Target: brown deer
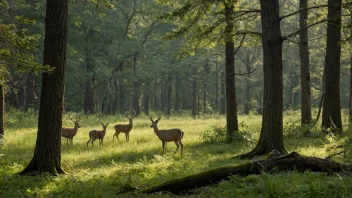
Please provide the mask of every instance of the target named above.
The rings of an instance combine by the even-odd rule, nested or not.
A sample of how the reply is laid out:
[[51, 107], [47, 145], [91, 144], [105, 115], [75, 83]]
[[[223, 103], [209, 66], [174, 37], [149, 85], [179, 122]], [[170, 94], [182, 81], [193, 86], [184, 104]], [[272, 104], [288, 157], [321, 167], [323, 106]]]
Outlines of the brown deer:
[[99, 145], [102, 146], [103, 146], [103, 140], [106, 133], [106, 129], [109, 123], [108, 122], [105, 126], [102, 122], [103, 130], [93, 130], [89, 132], [89, 136], [90, 138], [87, 142], [87, 148], [90, 141], [92, 145], [94, 148], [94, 144], [93, 144], [96, 139], [100, 140], [99, 141]]
[[162, 152], [162, 156], [165, 152], [165, 146], [166, 142], [171, 142], [171, 141], [175, 142], [175, 143], [177, 147], [174, 153], [175, 155], [181, 145], [181, 157], [183, 154], [183, 144], [181, 141], [184, 135], [184, 132], [181, 130], [177, 128], [173, 129], [159, 130], [157, 125], [159, 121], [161, 118], [160, 113], [159, 116], [157, 120], [153, 121], [152, 117], [150, 117], [151, 123], [152, 121], [151, 128], [153, 128], [155, 133], [162, 142], [162, 147], [163, 151]]
[[129, 123], [127, 124], [118, 124], [114, 126], [115, 132], [115, 134], [113, 136], [113, 142], [116, 135], [116, 138], [120, 141], [118, 137], [121, 132], [124, 133], [125, 133], [126, 138], [126, 142], [129, 142], [129, 134], [133, 127], [133, 120], [136, 116], [136, 112], [134, 110], [134, 115], [131, 117], [128, 116], [126, 111], [125, 116], [129, 119]]
[[71, 119], [69, 114], [69, 121], [70, 119], [73, 123], [74, 121], [74, 128], [62, 128], [61, 133], [62, 133], [62, 137], [66, 138], [67, 140], [67, 146], [69, 141], [69, 139], [72, 146], [73, 144], [73, 137], [77, 134], [78, 128], [82, 127], [79, 124], [80, 118], [79, 116], [78, 120], [76, 116], [76, 120]]

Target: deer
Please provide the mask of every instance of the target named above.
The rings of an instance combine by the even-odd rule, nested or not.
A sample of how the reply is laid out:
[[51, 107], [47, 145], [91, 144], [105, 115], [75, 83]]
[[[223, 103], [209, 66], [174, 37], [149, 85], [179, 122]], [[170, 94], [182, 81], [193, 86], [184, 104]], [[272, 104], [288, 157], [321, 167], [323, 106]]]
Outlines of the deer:
[[103, 140], [106, 133], [106, 129], [109, 123], [108, 122], [105, 126], [102, 122], [103, 130], [93, 130], [89, 132], [89, 136], [90, 138], [87, 142], [87, 148], [90, 141], [92, 145], [94, 148], [94, 144], [93, 144], [96, 139], [100, 140], [99, 141], [99, 145], [102, 146], [103, 146]]
[[165, 151], [165, 146], [166, 142], [170, 142], [173, 141], [176, 145], [177, 147], [173, 155], [175, 155], [181, 145], [181, 157], [183, 154], [183, 145], [182, 141], [181, 141], [184, 136], [184, 132], [178, 128], [170, 129], [159, 130], [157, 125], [161, 118], [161, 117], [160, 113], [159, 116], [157, 120], [153, 121], [153, 117], [149, 117], [152, 123], [150, 127], [153, 128], [155, 133], [162, 142], [162, 155], [164, 155]]
[[80, 118], [79, 116], [78, 120], [76, 116], [76, 120], [72, 120], [74, 119], [70, 118], [70, 114], [69, 116], [69, 121], [70, 119], [73, 123], [74, 121], [74, 128], [62, 128], [61, 132], [62, 136], [63, 137], [67, 139], [67, 146], [70, 139], [71, 146], [72, 144], [73, 146], [73, 137], [77, 134], [78, 128], [82, 127], [79, 124]]
[[126, 138], [126, 142], [129, 142], [129, 134], [133, 127], [133, 120], [136, 116], [136, 112], [134, 110], [134, 115], [131, 117], [128, 116], [126, 111], [125, 116], [129, 119], [129, 123], [127, 124], [118, 124], [114, 126], [115, 132], [115, 134], [113, 136], [113, 142], [115, 137], [120, 141], [118, 137], [121, 132], [124, 133], [125, 133]]

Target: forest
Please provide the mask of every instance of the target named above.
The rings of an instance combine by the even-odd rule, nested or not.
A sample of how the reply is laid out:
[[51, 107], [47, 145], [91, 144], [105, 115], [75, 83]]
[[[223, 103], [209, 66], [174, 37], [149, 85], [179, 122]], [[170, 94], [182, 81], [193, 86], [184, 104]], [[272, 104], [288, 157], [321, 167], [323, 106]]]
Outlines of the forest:
[[352, 191], [352, 0], [110, 0], [0, 0], [0, 197], [261, 197], [350, 197]]

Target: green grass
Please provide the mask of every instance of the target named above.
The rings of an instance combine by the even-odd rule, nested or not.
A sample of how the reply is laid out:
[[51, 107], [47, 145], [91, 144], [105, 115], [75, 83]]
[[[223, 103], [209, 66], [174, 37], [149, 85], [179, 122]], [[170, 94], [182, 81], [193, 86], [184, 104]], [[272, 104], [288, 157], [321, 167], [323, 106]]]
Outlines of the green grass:
[[[8, 117], [7, 128], [5, 136], [6, 141], [0, 148], [0, 180], [0, 197], [147, 197], [161, 197], [174, 196], [166, 193], [150, 195], [132, 194], [116, 195], [119, 191], [128, 185], [142, 187], [149, 187], [165, 181], [222, 166], [238, 164], [244, 162], [233, 158], [233, 156], [249, 151], [255, 145], [250, 141], [229, 143], [213, 141], [209, 143], [204, 142], [207, 133], [211, 137], [214, 129], [219, 131], [225, 122], [225, 117], [217, 115], [202, 115], [196, 120], [186, 116], [162, 118], [158, 125], [160, 129], [179, 127], [186, 133], [183, 140], [184, 146], [184, 155], [181, 159], [179, 151], [174, 157], [172, 154], [176, 146], [172, 143], [168, 143], [166, 156], [160, 156], [161, 150], [161, 143], [150, 127], [150, 121], [146, 115], [134, 119], [134, 127], [130, 134], [130, 142], [126, 144], [124, 134], [119, 134], [120, 141], [111, 142], [114, 131], [113, 126], [118, 123], [127, 123], [127, 119], [120, 116], [98, 116], [82, 117], [80, 123], [81, 127], [75, 137], [73, 146], [66, 146], [66, 142], [63, 138], [62, 155], [62, 165], [68, 174], [56, 177], [47, 175], [33, 176], [20, 176], [16, 174], [25, 167], [33, 155], [36, 137], [36, 120], [34, 115], [29, 118], [17, 112], [12, 112]], [[352, 197], [352, 177], [350, 173], [333, 174], [328, 176], [324, 173], [304, 173], [290, 172], [247, 176], [242, 178], [234, 176], [228, 181], [212, 186], [197, 189], [187, 196], [192, 197]], [[325, 157], [335, 151], [330, 149], [343, 141], [343, 137], [328, 137], [319, 133], [317, 128], [313, 128], [311, 136], [305, 136], [303, 131], [299, 126], [299, 114], [289, 111], [285, 116], [285, 144], [288, 151], [297, 151], [302, 154], [320, 157]], [[261, 124], [261, 117], [252, 115], [250, 116], [239, 116], [241, 134], [249, 134], [249, 139], [256, 141], [259, 136]], [[101, 122], [110, 122], [104, 141], [104, 146], [100, 147], [96, 140], [95, 147], [87, 148], [88, 132], [93, 129], [102, 129]], [[342, 162], [350, 162], [350, 158], [345, 158], [338, 156], [333, 159]], [[73, 127], [72, 123], [65, 119], [63, 125]]]

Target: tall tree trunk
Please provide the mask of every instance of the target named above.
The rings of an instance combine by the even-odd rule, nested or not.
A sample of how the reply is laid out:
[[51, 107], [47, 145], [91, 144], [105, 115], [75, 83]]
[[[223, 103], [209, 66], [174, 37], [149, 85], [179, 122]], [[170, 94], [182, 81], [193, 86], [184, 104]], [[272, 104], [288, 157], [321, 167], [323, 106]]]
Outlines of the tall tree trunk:
[[218, 69], [218, 65], [216, 61], [215, 66], [215, 72], [216, 70], [215, 77], [215, 94], [214, 109], [217, 110], [218, 110], [219, 96], [219, 78]]
[[[310, 74], [309, 56], [308, 39], [308, 29], [306, 29], [300, 32], [300, 38], [299, 49], [300, 55], [301, 89], [301, 125], [303, 125], [311, 123], [312, 119], [311, 110], [311, 97]], [[308, 10], [306, 10], [307, 6], [307, 0], [300, 0], [300, 9], [303, 9], [300, 13], [300, 17], [299, 21], [300, 25], [300, 29], [306, 28], [307, 24]]]
[[5, 108], [4, 103], [5, 105], [5, 100], [4, 85], [3, 86], [4, 82], [4, 81], [0, 79], [0, 139], [3, 138], [4, 134], [4, 122]]
[[38, 173], [47, 172], [51, 174], [65, 174], [61, 167], [61, 139], [62, 117], [64, 102], [64, 90], [66, 59], [67, 33], [68, 3], [68, 0], [63, 0], [59, 1], [53, 0], [47, 0], [46, 11], [44, 50], [44, 58], [43, 65], [49, 65], [54, 71], [50, 73], [44, 73], [42, 76], [42, 86], [40, 106], [38, 125], [38, 129], [36, 145], [33, 158], [25, 169], [20, 173], [22, 174], [31, 173], [29, 172]]
[[225, 92], [225, 73], [223, 70], [221, 73], [221, 87], [220, 102], [220, 114], [222, 115], [226, 113], [226, 107]]
[[155, 80], [154, 83], [154, 91], [153, 104], [153, 108], [155, 111], [158, 107], [158, 103], [157, 92], [157, 80]]
[[179, 91], [181, 90], [179, 90], [180, 84], [180, 77], [178, 73], [177, 73], [175, 77], [175, 112], [178, 112], [180, 109], [180, 95]]
[[117, 112], [118, 100], [118, 84], [116, 79], [114, 79], [114, 91], [115, 89], [114, 97], [112, 103], [112, 113], [114, 116]]
[[328, 14], [327, 37], [326, 59], [325, 72], [325, 87], [325, 97], [323, 102], [322, 123], [322, 128], [332, 128], [332, 133], [338, 133], [342, 132], [341, 108], [340, 105], [340, 72], [341, 38], [341, 0], [328, 0]]
[[26, 74], [21, 77], [21, 82], [19, 88], [18, 98], [19, 102], [19, 108], [22, 110], [24, 110], [26, 103], [26, 86], [27, 76]]
[[237, 105], [236, 93], [235, 88], [235, 82], [234, 55], [234, 43], [232, 35], [233, 31], [233, 24], [234, 6], [232, 0], [231, 3], [225, 3], [225, 18], [226, 22], [225, 33], [225, 44], [226, 74], [225, 80], [226, 84], [226, 93], [227, 115], [226, 119], [227, 131], [227, 135], [230, 139], [234, 135], [236, 131], [238, 131]]
[[[94, 77], [90, 77], [90, 76], [86, 79], [85, 89], [84, 104], [84, 113], [87, 114], [95, 114], [95, 95], [93, 87]], [[88, 52], [86, 54], [86, 62], [87, 72], [91, 75], [94, 71], [94, 67], [90, 60]]]
[[259, 140], [255, 148], [247, 154], [242, 155], [242, 158], [251, 158], [256, 155], [269, 154], [273, 149], [281, 153], [287, 153], [287, 152], [284, 146], [283, 137], [283, 85], [282, 74], [283, 70], [282, 59], [282, 39], [280, 27], [279, 8], [279, 0], [261, 0], [261, 11], [262, 33], [263, 58], [264, 66], [263, 64], [264, 72], [264, 87], [263, 110], [262, 127]]
[[144, 113], [147, 115], [149, 115], [149, 109], [150, 93], [150, 89], [151, 91], [150, 85], [151, 84], [147, 83], [144, 88], [144, 106], [143, 104], [144, 108]]
[[[247, 53], [246, 58], [246, 69], [248, 74], [246, 79], [245, 80], [246, 84], [245, 97], [244, 108], [244, 112], [247, 116], [248, 115], [251, 109], [251, 90], [250, 81], [251, 73], [250, 60], [250, 53]], [[254, 58], [253, 56], [252, 63]]]
[[197, 79], [196, 74], [197, 76], [197, 70], [195, 69], [193, 69], [193, 74], [192, 91], [192, 117], [195, 119], [197, 115]]
[[204, 66], [205, 76], [204, 75], [203, 87], [204, 85], [203, 89], [204, 87], [203, 94], [203, 113], [207, 113], [206, 109], [207, 103], [207, 82], [209, 71], [209, 60], [207, 60]]
[[124, 113], [127, 109], [128, 111], [128, 107], [125, 103], [126, 88], [125, 88], [123, 83], [123, 79], [121, 79], [119, 89], [120, 92], [119, 97], [119, 105], [120, 113]]
[[25, 111], [27, 111], [30, 107], [34, 108], [35, 93], [34, 90], [34, 77], [32, 73], [29, 73], [27, 78], [26, 87], [26, 100]]
[[171, 113], [171, 101], [172, 85], [172, 75], [170, 71], [168, 74], [166, 86], [166, 115], [169, 117]]
[[133, 90], [133, 99], [132, 103], [133, 107], [133, 110], [135, 110], [137, 116], [138, 115], [140, 114], [140, 108], [139, 104], [140, 92], [139, 82], [137, 82], [138, 78], [137, 80], [137, 61], [138, 53], [135, 53], [133, 59], [133, 71], [134, 75]]
[[[349, 101], [349, 122], [351, 126], [352, 120], [352, 56], [351, 54], [350, 61], [350, 86]], [[351, 127], [350, 125], [349, 127]]]
[[[349, 103], [349, 125], [348, 129], [351, 133], [352, 129], [352, 55], [351, 53], [350, 60], [350, 86]], [[350, 38], [349, 40], [350, 46], [352, 49], [352, 28], [350, 28]], [[350, 27], [352, 27], [352, 17], [351, 15], [350, 22]]]

